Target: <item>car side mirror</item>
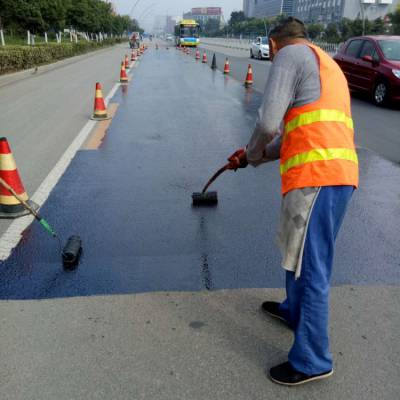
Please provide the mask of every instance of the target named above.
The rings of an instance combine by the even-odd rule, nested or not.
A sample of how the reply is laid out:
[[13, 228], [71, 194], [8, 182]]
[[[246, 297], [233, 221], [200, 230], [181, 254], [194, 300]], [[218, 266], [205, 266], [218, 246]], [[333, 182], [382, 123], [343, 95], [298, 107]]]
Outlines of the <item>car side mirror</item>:
[[374, 61], [371, 55], [364, 55], [362, 58], [362, 60], [368, 62], [373, 63]]

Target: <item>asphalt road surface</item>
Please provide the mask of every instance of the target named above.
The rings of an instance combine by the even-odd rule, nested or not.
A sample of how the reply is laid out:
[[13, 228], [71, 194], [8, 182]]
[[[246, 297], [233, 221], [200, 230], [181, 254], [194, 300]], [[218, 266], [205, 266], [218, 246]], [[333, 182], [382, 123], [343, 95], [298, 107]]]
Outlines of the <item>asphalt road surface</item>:
[[58, 245], [35, 223], [25, 231], [22, 242], [7, 261], [0, 265], [0, 311], [2, 327], [0, 334], [0, 391], [2, 398], [15, 400], [40, 399], [174, 399], [330, 399], [395, 400], [400, 389], [398, 377], [400, 354], [398, 335], [400, 326], [399, 265], [400, 167], [366, 150], [360, 150], [361, 186], [354, 196], [338, 242], [331, 299], [331, 347], [335, 360], [335, 376], [329, 380], [294, 389], [277, 386], [266, 378], [265, 370], [285, 360], [292, 340], [291, 333], [283, 325], [260, 314], [259, 305], [266, 299], [283, 300], [284, 273], [280, 266], [275, 240], [280, 204], [278, 163], [224, 174], [214, 185], [219, 194], [219, 206], [211, 208], [192, 208], [191, 193], [200, 190], [207, 179], [232, 152], [248, 140], [261, 98], [256, 90], [247, 90], [232, 77], [226, 77], [174, 49], [149, 50], [139, 65], [129, 86], [113, 96], [119, 107], [100, 149], [80, 151], [44, 206], [42, 211], [64, 239], [74, 233], [81, 235], [84, 249], [80, 267], [71, 273], [62, 270]]
[[[18, 80], [14, 80], [5, 85], [1, 85], [4, 78], [0, 77], [0, 134], [8, 139], [26, 190], [31, 196], [36, 190], [86, 123], [93, 111], [95, 83], [100, 81], [103, 85], [103, 94], [107, 93], [119, 78], [120, 63], [123, 57], [129, 50], [126, 45], [120, 45], [63, 61], [57, 64], [55, 69], [42, 73], [48, 67], [39, 67], [38, 73], [26, 77], [26, 73], [18, 74], [24, 78]], [[0, 234], [4, 233], [11, 222], [4, 220], [0, 220]]]
[[[359, 147], [365, 147], [394, 162], [400, 163], [400, 105], [392, 105], [389, 107], [381, 108], [377, 107], [365, 96], [353, 93], [352, 100], [352, 107], [353, 117], [355, 124], [356, 142]], [[199, 48], [206, 50], [210, 65], [213, 53], [216, 53], [218, 69], [222, 71], [226, 56], [230, 59], [232, 76], [239, 81], [244, 81], [248, 64], [251, 63], [253, 67], [254, 79], [254, 88], [263, 93], [271, 64], [268, 60], [262, 60], [250, 59], [248, 52], [244, 51], [208, 45], [203, 45]]]

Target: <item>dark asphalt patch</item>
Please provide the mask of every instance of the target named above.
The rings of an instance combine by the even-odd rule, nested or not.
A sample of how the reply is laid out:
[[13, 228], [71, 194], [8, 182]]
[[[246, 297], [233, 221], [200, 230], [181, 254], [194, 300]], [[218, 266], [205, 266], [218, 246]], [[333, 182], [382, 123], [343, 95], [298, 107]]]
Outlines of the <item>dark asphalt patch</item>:
[[[58, 249], [36, 223], [24, 233], [24, 239], [7, 261], [0, 266], [0, 299], [33, 299], [165, 291], [201, 291], [234, 288], [284, 287], [284, 275], [275, 241], [280, 208], [280, 187], [277, 163], [225, 174], [212, 186], [219, 193], [219, 205], [211, 209], [196, 209], [191, 206], [191, 193], [200, 189], [215, 170], [225, 163], [227, 156], [248, 142], [261, 98], [257, 92], [245, 90], [242, 85], [176, 51], [147, 52], [140, 64], [126, 94], [118, 93], [114, 100], [121, 104], [102, 146], [98, 151], [80, 151], [41, 211], [65, 239], [72, 233], [80, 233], [85, 249], [78, 270], [63, 273]], [[333, 279], [335, 285], [346, 284], [361, 285], [389, 284], [398, 285], [400, 281], [399, 255], [400, 167], [365, 151], [360, 151], [361, 187], [354, 196], [338, 242]]]

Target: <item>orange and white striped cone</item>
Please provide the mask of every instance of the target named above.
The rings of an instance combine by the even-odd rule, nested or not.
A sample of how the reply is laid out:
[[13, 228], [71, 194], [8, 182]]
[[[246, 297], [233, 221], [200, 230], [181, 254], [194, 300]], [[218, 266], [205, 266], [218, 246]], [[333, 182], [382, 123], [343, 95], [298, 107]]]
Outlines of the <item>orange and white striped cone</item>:
[[125, 68], [126, 70], [130, 69], [130, 61], [128, 55], [125, 55], [125, 62], [124, 60], [125, 64]]
[[248, 69], [246, 77], [244, 84], [247, 87], [251, 86], [253, 83], [253, 77], [252, 66], [250, 63], [248, 66]]
[[128, 78], [125, 67], [125, 62], [123, 61], [121, 62], [120, 79], [120, 83], [128, 83]]
[[108, 116], [102, 92], [102, 86], [100, 83], [96, 83], [96, 87], [94, 105], [94, 113], [91, 119], [94, 120], [107, 120], [111, 118]]
[[[6, 138], [2, 137], [0, 140], [0, 178], [6, 182], [16, 193], [21, 199], [25, 201], [35, 210], [39, 209], [38, 205], [30, 200], [22, 182], [12, 153]], [[7, 218], [8, 219], [21, 217], [30, 213], [22, 204], [19, 200], [14, 197], [7, 189], [0, 184], [0, 218]]]
[[141, 54], [140, 50], [138, 47], [136, 54], [137, 52], [136, 56], [137, 54], [137, 58], [140, 58]]
[[137, 59], [136, 52], [134, 51], [132, 51], [131, 56], [131, 62], [135, 62]]
[[196, 60], [200, 60], [201, 56], [200, 58], [200, 51], [198, 50], [196, 50], [196, 54], [195, 58]]
[[142, 45], [140, 51], [142, 56], [144, 53], [144, 46]]
[[224, 69], [224, 74], [229, 74], [230, 72], [230, 64], [228, 59], [227, 57], [225, 62]]
[[202, 59], [202, 63], [207, 63], [208, 62], [207, 57], [206, 51], [205, 53], [204, 51]]

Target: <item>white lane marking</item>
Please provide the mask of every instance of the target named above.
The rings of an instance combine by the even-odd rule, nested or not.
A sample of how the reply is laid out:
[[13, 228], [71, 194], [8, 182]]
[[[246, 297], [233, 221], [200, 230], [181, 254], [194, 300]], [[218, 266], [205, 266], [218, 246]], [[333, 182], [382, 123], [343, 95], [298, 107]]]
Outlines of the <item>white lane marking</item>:
[[[86, 140], [93, 128], [97, 122], [90, 119], [85, 125], [54, 167], [43, 181], [31, 198], [33, 201], [42, 206], [49, 196], [51, 192], [62, 176], [68, 167], [78, 151]], [[34, 217], [29, 215], [15, 220], [12, 222], [6, 232], [0, 237], [0, 261], [5, 261], [10, 255], [12, 251], [18, 244], [22, 237], [22, 234], [27, 227], [33, 222]], [[116, 83], [104, 100], [107, 104], [115, 94], [121, 83]]]

